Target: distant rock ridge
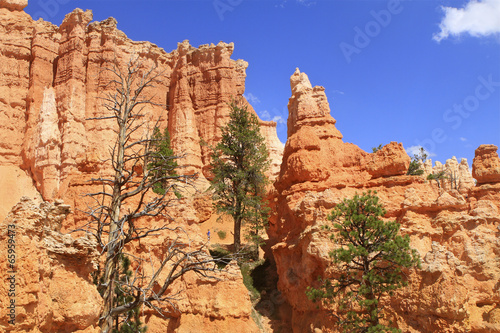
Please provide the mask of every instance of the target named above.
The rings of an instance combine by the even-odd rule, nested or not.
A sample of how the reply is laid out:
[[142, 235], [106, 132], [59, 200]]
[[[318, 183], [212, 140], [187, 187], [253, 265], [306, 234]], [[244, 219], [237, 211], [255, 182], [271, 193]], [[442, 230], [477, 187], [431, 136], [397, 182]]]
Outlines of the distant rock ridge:
[[423, 166], [424, 173], [423, 176], [427, 178], [429, 174], [437, 175], [441, 173], [443, 175], [443, 179], [439, 180], [439, 186], [445, 189], [455, 189], [462, 193], [467, 193], [469, 189], [475, 186], [475, 182], [470, 169], [468, 162], [466, 158], [461, 159], [459, 164], [455, 156], [450, 159], [446, 160], [445, 165], [438, 161], [436, 161], [434, 167], [432, 165], [432, 160], [427, 158]]
[[[318, 277], [335, 273], [329, 254], [334, 245], [322, 226], [326, 224], [329, 212], [344, 199], [370, 190], [376, 192], [387, 212], [384, 218], [398, 221], [401, 225], [401, 233], [410, 237], [412, 247], [417, 249], [422, 258], [422, 270], [408, 272], [409, 286], [396, 292], [393, 297], [386, 297], [381, 300], [386, 317], [404, 332], [500, 332], [500, 246], [498, 235], [500, 228], [500, 162], [495, 145], [482, 145], [477, 149], [472, 168], [477, 185], [471, 177], [467, 160], [449, 159], [444, 166], [438, 162], [433, 169], [430, 161], [425, 164], [425, 174], [421, 176], [406, 176], [410, 160], [402, 145], [392, 142], [371, 155], [356, 146], [342, 141], [342, 135], [337, 129], [322, 87], [312, 87], [306, 75], [297, 69], [290, 79], [292, 95], [289, 101], [288, 136], [279, 175], [272, 198], [273, 213], [268, 230], [272, 252], [279, 277], [278, 287], [287, 303], [291, 306], [291, 332], [337, 332], [331, 306], [310, 302], [305, 295], [306, 287], [318, 287]], [[441, 184], [426, 179], [428, 173], [446, 172], [447, 179]]]

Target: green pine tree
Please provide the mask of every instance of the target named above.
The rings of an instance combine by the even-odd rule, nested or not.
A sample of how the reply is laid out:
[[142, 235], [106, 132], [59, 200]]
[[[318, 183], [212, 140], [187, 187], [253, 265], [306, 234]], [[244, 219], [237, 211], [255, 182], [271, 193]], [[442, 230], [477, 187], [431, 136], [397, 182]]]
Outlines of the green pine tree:
[[265, 172], [269, 166], [268, 154], [264, 139], [261, 134], [257, 117], [248, 111], [246, 106], [240, 106], [234, 100], [230, 105], [231, 109], [229, 122], [222, 130], [222, 138], [213, 150], [211, 156], [211, 168], [213, 175], [211, 182], [211, 187], [217, 211], [233, 216], [234, 222], [234, 245], [235, 251], [239, 251], [241, 246], [241, 227], [243, 222], [248, 223], [250, 230], [250, 236], [255, 243], [260, 243], [259, 231], [264, 228], [267, 223], [269, 209], [264, 199], [265, 193], [265, 186], [268, 182]]
[[[160, 180], [153, 185], [153, 191], [160, 195], [164, 195], [168, 190], [170, 180], [177, 177], [176, 168], [178, 168], [177, 157], [171, 147], [170, 135], [167, 128], [165, 128], [163, 134], [158, 127], [154, 127], [153, 134], [150, 142], [149, 151], [150, 151], [148, 167], [150, 178]], [[178, 192], [176, 192], [174, 187], [174, 192], [178, 197]]]
[[368, 191], [360, 196], [356, 194], [352, 199], [346, 199], [336, 206], [328, 218], [333, 224], [333, 232], [331, 238], [338, 247], [329, 253], [333, 263], [340, 269], [340, 274], [329, 279], [321, 280], [321, 285], [318, 289], [309, 287], [306, 293], [309, 298], [315, 301], [320, 300], [337, 304], [339, 324], [344, 332], [398, 332], [399, 330], [383, 325], [380, 321], [382, 317], [380, 300], [383, 295], [392, 295], [393, 291], [407, 285], [403, 269], [414, 267], [420, 267], [420, 258], [416, 250], [409, 248], [410, 239], [407, 235], [403, 237], [398, 234], [400, 226], [396, 221], [384, 221], [379, 218], [387, 213], [379, 202], [375, 192]]
[[[125, 286], [132, 276], [132, 272], [130, 269], [130, 259], [124, 255], [120, 255], [120, 265], [117, 270], [117, 274], [119, 283], [115, 284], [116, 305], [119, 306], [132, 301], [133, 297], [131, 294], [132, 290]], [[144, 326], [140, 319], [140, 307], [138, 306], [121, 315], [114, 318], [114, 326], [111, 333], [143, 333], [147, 331], [147, 326]], [[102, 285], [104, 281], [104, 274], [99, 270], [93, 274], [93, 282], [97, 285]], [[98, 289], [101, 296], [105, 293], [103, 288]]]

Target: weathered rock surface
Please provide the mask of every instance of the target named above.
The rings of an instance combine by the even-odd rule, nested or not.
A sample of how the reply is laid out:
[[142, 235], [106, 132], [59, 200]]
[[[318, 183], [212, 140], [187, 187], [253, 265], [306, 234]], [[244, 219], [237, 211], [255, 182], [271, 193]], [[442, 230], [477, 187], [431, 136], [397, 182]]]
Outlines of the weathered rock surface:
[[[122, 67], [134, 57], [138, 57], [143, 69], [155, 68], [160, 75], [156, 85], [145, 90], [145, 97], [153, 101], [143, 110], [151, 126], [158, 119], [161, 128], [169, 128], [174, 150], [186, 156], [178, 163], [184, 165], [187, 173], [199, 173], [197, 184], [202, 191], [207, 184], [204, 173], [209, 162], [209, 151], [200, 141], [214, 145], [220, 137], [220, 127], [228, 120], [230, 100], [240, 98], [254, 112], [244, 97], [247, 62], [231, 59], [234, 44], [203, 45], [196, 49], [186, 41], [179, 43], [177, 49], [169, 53], [149, 42], [134, 42], [118, 29], [114, 18], [92, 23], [92, 11], [77, 9], [67, 15], [59, 27], [43, 20], [33, 21], [30, 16], [22, 11], [27, 2], [22, 0], [2, 0], [0, 4], [0, 136], [0, 185], [6, 185], [0, 196], [0, 222], [22, 194], [50, 201], [62, 199], [76, 212], [68, 216], [59, 228], [65, 232], [85, 223], [86, 200], [81, 195], [99, 190], [87, 181], [93, 177], [112, 174], [107, 158], [115, 137], [115, 123], [114, 119], [92, 120], [104, 115], [102, 98], [110, 89], [111, 72], [104, 70], [115, 63]], [[32, 260], [20, 273], [28, 282], [21, 283], [23, 297], [18, 299], [19, 313], [17, 329], [21, 332], [34, 331], [92, 331], [98, 319], [100, 297], [88, 280], [87, 271], [70, 266], [46, 247], [47, 234], [23, 235], [23, 247], [32, 247], [34, 252], [19, 252], [20, 260]], [[217, 283], [188, 275], [176, 288], [186, 290], [187, 296], [177, 305], [182, 311], [169, 320], [159, 318], [153, 313], [147, 313], [146, 322], [151, 332], [192, 331], [221, 332], [230, 327], [235, 331], [254, 332], [258, 329], [251, 318], [251, 303], [238, 268], [233, 266]], [[201, 233], [197, 223], [208, 219], [212, 211], [206, 196], [186, 197], [170, 214], [195, 238]], [[278, 175], [283, 147], [276, 136], [276, 123], [260, 121], [272, 161], [271, 177]], [[16, 208], [15, 213], [28, 216], [30, 208], [37, 220], [39, 214], [35, 205], [23, 201], [24, 209]], [[160, 251], [167, 236], [142, 245], [158, 246]], [[69, 237], [50, 235], [57, 242], [69, 243]], [[82, 299], [60, 300], [62, 292]], [[78, 314], [78, 307], [86, 302], [90, 305]], [[36, 260], [42, 260], [45, 266], [38, 270]], [[28, 271], [33, 271], [33, 281], [28, 279]], [[79, 290], [71, 295], [70, 288]], [[144, 249], [138, 248], [136, 253], [141, 254]], [[75, 283], [83, 285], [76, 289]]]
[[500, 182], [500, 159], [497, 152], [498, 147], [494, 145], [481, 145], [476, 149], [473, 164], [472, 176], [476, 179], [478, 184], [491, 183], [496, 183]]
[[340, 200], [368, 190], [375, 190], [387, 211], [386, 218], [394, 219], [401, 223], [401, 233], [410, 235], [412, 247], [417, 249], [422, 258], [422, 269], [409, 274], [410, 285], [393, 296], [382, 301], [388, 319], [392, 320], [404, 332], [500, 332], [497, 314], [500, 310], [500, 233], [500, 184], [495, 178], [497, 174], [494, 167], [498, 161], [495, 147], [481, 146], [477, 151], [473, 166], [480, 185], [474, 186], [465, 161], [460, 164], [454, 158], [442, 167], [459, 174], [463, 187], [446, 186], [439, 188], [436, 183], [427, 181], [423, 176], [405, 176], [410, 160], [399, 143], [391, 143], [376, 153], [368, 154], [352, 144], [344, 143], [332, 117], [323, 90], [311, 87], [306, 75], [297, 70], [291, 77], [292, 96], [289, 103], [288, 139], [285, 146], [280, 175], [275, 183], [276, 191], [273, 198], [274, 213], [268, 232], [279, 276], [278, 287], [293, 309], [291, 331], [296, 332], [337, 332], [328, 307], [320, 307], [308, 300], [304, 293], [308, 286], [317, 286], [317, 278], [333, 272], [328, 253], [333, 246], [328, 233], [320, 227], [328, 222], [327, 215]]
[[401, 143], [391, 142], [375, 153], [370, 155], [366, 162], [366, 169], [374, 178], [401, 175], [405, 175], [408, 169], [411, 159], [405, 151]]
[[[15, 288], [6, 283], [0, 284], [0, 294], [1, 304], [6, 305], [14, 300], [16, 307], [15, 325], [9, 324], [8, 309], [4, 305], [0, 310], [0, 331], [5, 332], [98, 332], [96, 325], [101, 307], [101, 297], [92, 283], [90, 273], [94, 271], [97, 264], [98, 255], [95, 242], [85, 237], [75, 239], [60, 232], [62, 222], [70, 212], [70, 207], [61, 203], [52, 204], [45, 202], [37, 206], [24, 196], [0, 225], [0, 242], [5, 245], [0, 250], [0, 263], [4, 269], [9, 267], [7, 274], [15, 279]], [[8, 265], [8, 244], [12, 245], [11, 250], [14, 267]]]
[[[182, 162], [187, 173], [198, 173], [204, 180], [203, 169], [209, 162], [209, 150], [200, 144], [201, 139], [212, 146], [220, 137], [220, 128], [228, 119], [231, 98], [241, 98], [247, 104], [243, 97], [247, 63], [242, 60], [234, 60], [230, 58], [234, 48], [233, 44], [204, 45], [194, 49], [187, 40], [179, 44], [177, 50], [169, 53], [149, 42], [134, 42], [118, 29], [116, 20], [112, 18], [99, 22], [92, 22], [92, 12], [76, 9], [65, 17], [60, 27], [41, 20], [35, 22], [17, 5], [26, 1], [3, 0], [0, 9], [0, 71], [2, 79], [0, 104], [5, 112], [0, 113], [0, 165], [10, 164], [23, 167], [32, 176], [39, 191], [46, 200], [58, 198], [67, 199], [68, 192], [75, 191], [72, 178], [91, 173], [104, 166], [99, 161], [106, 160], [113, 138], [114, 120], [90, 120], [104, 115], [101, 97], [112, 88], [107, 85], [112, 77], [110, 72], [102, 69], [110, 67], [115, 60], [122, 65], [138, 56], [145, 70], [155, 66], [161, 75], [156, 85], [144, 93], [156, 104], [146, 106], [145, 114], [152, 122], [161, 117], [160, 126], [169, 128], [174, 151], [186, 155]], [[276, 177], [283, 147], [276, 136], [276, 123], [260, 121], [273, 163], [271, 177]]]
[[28, 1], [26, 0], [0, 0], [0, 8], [6, 8], [12, 11], [20, 11], [24, 9], [28, 4]]
[[[344, 145], [342, 141], [342, 135], [335, 127], [336, 120], [330, 116], [328, 103], [323, 87], [312, 87], [306, 74], [296, 69], [290, 80], [293, 94], [288, 103], [289, 112], [288, 123], [288, 139], [284, 149], [284, 155], [280, 173], [276, 186], [281, 190], [295, 191], [307, 187], [313, 188], [320, 184], [323, 186], [335, 183], [344, 183], [350, 179], [349, 174], [358, 173], [367, 180], [371, 178], [367, 171], [363, 173], [359, 168], [361, 162], [367, 154], [354, 145]], [[335, 174], [330, 173], [333, 168], [338, 169]], [[344, 156], [352, 156], [358, 158], [353, 160]]]
[[[9, 309], [4, 306], [0, 311], [0, 332], [99, 332], [97, 324], [102, 306], [102, 300], [90, 275], [96, 271], [99, 259], [94, 238], [84, 237], [76, 239], [60, 232], [63, 223], [70, 211], [70, 207], [58, 200], [55, 205], [47, 202], [37, 205], [29, 198], [23, 197], [0, 226], [0, 240], [5, 246], [0, 249], [2, 267], [8, 267], [8, 251], [7, 244], [14, 244], [15, 262], [13, 269], [17, 286], [11, 288], [9, 283], [0, 284], [0, 304], [10, 304], [11, 299], [15, 300], [16, 308], [15, 325], [8, 324]], [[238, 265], [231, 263], [215, 275], [216, 279], [206, 278], [191, 272], [186, 274], [171, 287], [170, 293], [179, 295], [174, 308], [167, 303], [162, 306], [167, 316], [159, 317], [154, 309], [141, 308], [142, 320], [148, 327], [148, 332], [158, 333], [171, 332], [223, 332], [230, 328], [240, 332], [259, 332], [258, 328], [251, 318], [252, 305]], [[135, 256], [145, 258], [153, 264], [158, 264], [157, 258], [162, 258], [171, 241], [179, 235], [163, 232], [156, 237], [144, 239], [138, 247], [130, 250]], [[199, 245], [205, 240], [200, 237], [197, 225], [184, 225], [184, 231], [179, 236], [187, 239], [175, 239], [188, 246]], [[15, 234], [8, 234], [11, 229]], [[146, 268], [144, 274], [149, 274]]]
[[6, 165], [4, 166], [0, 166], [0, 189], [2, 189], [0, 192], [0, 221], [3, 221], [14, 205], [16, 205], [23, 196], [31, 197], [35, 202], [41, 202], [42, 198], [33, 184], [32, 178], [23, 170], [16, 166], [10, 165]]

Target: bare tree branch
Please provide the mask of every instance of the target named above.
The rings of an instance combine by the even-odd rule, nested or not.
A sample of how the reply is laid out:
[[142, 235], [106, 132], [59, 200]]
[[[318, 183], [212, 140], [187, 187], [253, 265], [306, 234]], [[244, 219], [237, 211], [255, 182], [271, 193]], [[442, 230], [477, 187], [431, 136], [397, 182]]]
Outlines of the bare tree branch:
[[[112, 175], [103, 175], [90, 179], [91, 184], [100, 184], [100, 190], [85, 195], [90, 200], [86, 212], [89, 222], [79, 229], [95, 237], [103, 257], [104, 268], [97, 273], [98, 287], [104, 299], [104, 307], [99, 323], [102, 333], [110, 333], [118, 317], [122, 322], [130, 319], [130, 311], [142, 305], [148, 306], [163, 315], [163, 302], [175, 310], [175, 303], [180, 293], [171, 294], [169, 289], [175, 281], [188, 272], [192, 272], [206, 278], [217, 279], [218, 268], [217, 263], [226, 259], [212, 259], [205, 244], [198, 244], [190, 240], [186, 232], [174, 224], [167, 211], [178, 199], [174, 193], [182, 181], [186, 187], [192, 184], [197, 175], [181, 175], [163, 170], [159, 162], [167, 163], [183, 157], [183, 155], [164, 156], [154, 153], [154, 140], [146, 118], [146, 108], [150, 106], [161, 106], [145, 96], [147, 89], [159, 83], [163, 74], [155, 65], [148, 68], [137, 58], [131, 59], [123, 69], [116, 59], [102, 71], [112, 74], [112, 78], [104, 87], [110, 91], [102, 97], [104, 114], [87, 119], [94, 121], [116, 121], [116, 139], [109, 151], [110, 158], [104, 161], [111, 166]], [[171, 237], [167, 247], [157, 263], [150, 254], [148, 261], [139, 255], [133, 255], [127, 248], [138, 249], [137, 245], [126, 246], [148, 237], [167, 237]], [[120, 278], [120, 262], [125, 257], [132, 261], [134, 268], [125, 278]], [[165, 221], [157, 226], [145, 225], [138, 222], [147, 217]], [[127, 297], [118, 302], [116, 290]], [[163, 188], [163, 194], [156, 193], [155, 188], [160, 184]], [[159, 119], [153, 126], [158, 127]]]

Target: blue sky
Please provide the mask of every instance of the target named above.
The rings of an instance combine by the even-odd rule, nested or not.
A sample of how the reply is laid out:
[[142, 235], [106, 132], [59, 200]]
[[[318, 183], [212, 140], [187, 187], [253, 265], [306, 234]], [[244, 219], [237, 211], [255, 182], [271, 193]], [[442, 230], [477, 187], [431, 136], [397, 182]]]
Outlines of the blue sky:
[[235, 43], [234, 59], [243, 59], [249, 62], [245, 94], [261, 118], [278, 121], [278, 135], [282, 143], [286, 141], [287, 104], [290, 94], [289, 78], [297, 67], [308, 75], [312, 85], [324, 86], [337, 127], [343, 133], [345, 142], [351, 142], [370, 152], [373, 147], [393, 141], [402, 142], [407, 151], [422, 144], [434, 161], [466, 157], [471, 166], [475, 148], [486, 143], [500, 145], [500, 0], [484, 0], [473, 2], [466, 0], [386, 0], [382, 1], [334, 0], [146, 0], [137, 1], [117, 0], [82, 1], [78, 0], [30, 0], [26, 11], [36, 19], [41, 17], [60, 25], [64, 15], [76, 8], [92, 9], [96, 22], [112, 16], [117, 19], [119, 28], [134, 40], [149, 40], [169, 52], [187, 38], [193, 46], [222, 41]]

